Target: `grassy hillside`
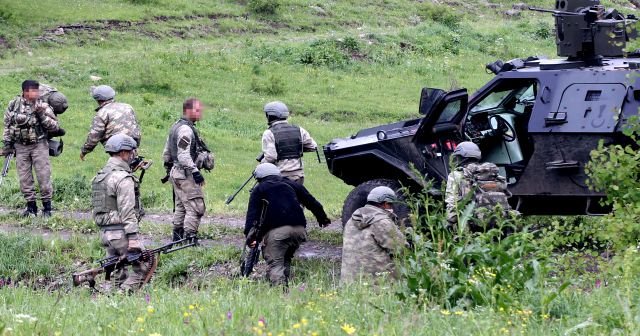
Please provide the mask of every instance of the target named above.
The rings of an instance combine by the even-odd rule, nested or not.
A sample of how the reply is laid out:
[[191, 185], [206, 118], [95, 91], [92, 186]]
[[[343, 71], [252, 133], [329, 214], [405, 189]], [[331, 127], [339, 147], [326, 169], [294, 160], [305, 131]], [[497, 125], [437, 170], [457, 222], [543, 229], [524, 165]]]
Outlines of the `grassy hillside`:
[[[205, 176], [208, 208], [213, 213], [242, 213], [248, 197], [246, 191], [228, 208], [222, 202], [251, 172], [260, 149], [260, 138], [266, 123], [261, 109], [264, 103], [277, 99], [286, 102], [292, 111], [292, 121], [308, 129], [320, 145], [334, 138], [347, 136], [364, 127], [416, 116], [420, 88], [426, 86], [447, 88], [464, 86], [473, 91], [488, 80], [484, 65], [499, 58], [508, 59], [538, 54], [554, 55], [550, 15], [525, 11], [515, 18], [503, 15], [512, 2], [450, 2], [449, 6], [417, 1], [346, 1], [312, 2], [297, 0], [271, 2], [254, 0], [227, 1], [112, 0], [96, 2], [83, 0], [5, 1], [0, 5], [0, 102], [4, 105], [18, 93], [21, 80], [32, 78], [54, 85], [70, 98], [71, 107], [60, 119], [67, 132], [65, 154], [53, 160], [57, 207], [88, 208], [88, 182], [107, 158], [100, 147], [82, 163], [78, 157], [92, 117], [95, 103], [88, 94], [89, 85], [110, 84], [118, 91], [117, 100], [133, 105], [142, 124], [143, 134], [141, 153], [157, 162], [146, 177], [143, 191], [147, 208], [171, 209], [170, 188], [157, 182], [164, 174], [161, 164], [161, 151], [170, 125], [179, 115], [182, 100], [192, 96], [201, 98], [208, 107], [199, 126], [205, 139], [216, 154], [217, 166], [213, 173]], [[323, 203], [332, 217], [339, 215], [343, 199], [351, 188], [329, 174], [324, 164], [318, 164], [312, 154], [305, 157], [308, 187]], [[2, 202], [6, 205], [22, 205], [14, 173], [2, 187]], [[531, 5], [551, 7], [552, 1], [534, 1]], [[100, 76], [102, 80], [92, 81], [89, 76]]]

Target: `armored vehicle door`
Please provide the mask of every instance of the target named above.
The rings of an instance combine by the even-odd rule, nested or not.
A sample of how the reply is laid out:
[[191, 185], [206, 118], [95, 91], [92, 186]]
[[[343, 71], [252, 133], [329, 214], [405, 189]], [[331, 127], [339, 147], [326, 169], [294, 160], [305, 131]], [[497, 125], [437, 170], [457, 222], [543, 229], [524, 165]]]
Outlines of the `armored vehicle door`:
[[420, 103], [420, 113], [424, 115], [413, 138], [414, 142], [425, 158], [425, 167], [416, 167], [427, 176], [435, 177], [436, 175], [445, 180], [448, 174], [448, 159], [455, 146], [460, 139], [460, 124], [467, 112], [468, 96], [466, 88], [447, 92], [437, 89], [423, 88]]

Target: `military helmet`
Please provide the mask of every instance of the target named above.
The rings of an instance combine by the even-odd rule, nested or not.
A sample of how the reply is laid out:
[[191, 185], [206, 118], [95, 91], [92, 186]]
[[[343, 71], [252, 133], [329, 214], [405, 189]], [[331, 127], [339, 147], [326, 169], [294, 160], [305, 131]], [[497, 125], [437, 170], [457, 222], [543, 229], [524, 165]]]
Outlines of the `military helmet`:
[[468, 141], [464, 141], [457, 145], [457, 146], [453, 152], [453, 156], [459, 156], [465, 158], [472, 158], [480, 160], [482, 155], [479, 147], [475, 143]]
[[391, 188], [384, 186], [379, 186], [372, 189], [369, 193], [367, 197], [368, 202], [380, 203], [387, 202], [393, 202], [397, 200], [396, 194]]
[[137, 147], [136, 141], [131, 137], [125, 134], [117, 134], [110, 137], [107, 141], [104, 146], [105, 152], [110, 153], [117, 153], [121, 151], [126, 151], [124, 150], [130, 151], [136, 149]]
[[101, 85], [92, 89], [91, 93], [93, 98], [98, 101], [105, 101], [110, 100], [114, 98], [116, 94], [115, 90], [111, 87], [106, 85]]
[[272, 176], [272, 175], [276, 176], [280, 175], [280, 170], [278, 167], [271, 163], [260, 163], [256, 168], [254, 172], [254, 175], [256, 179], [261, 179], [267, 176]]
[[287, 106], [282, 102], [278, 101], [272, 101], [274, 102], [267, 103], [264, 107], [264, 112], [265, 112], [267, 116], [272, 116], [281, 119], [287, 118], [289, 115], [289, 110]]
[[68, 101], [65, 95], [60, 92], [56, 91], [55, 91], [50, 94], [48, 99], [47, 101], [48, 103], [51, 107], [55, 114], [61, 114], [65, 112], [67, 110], [68, 106]]

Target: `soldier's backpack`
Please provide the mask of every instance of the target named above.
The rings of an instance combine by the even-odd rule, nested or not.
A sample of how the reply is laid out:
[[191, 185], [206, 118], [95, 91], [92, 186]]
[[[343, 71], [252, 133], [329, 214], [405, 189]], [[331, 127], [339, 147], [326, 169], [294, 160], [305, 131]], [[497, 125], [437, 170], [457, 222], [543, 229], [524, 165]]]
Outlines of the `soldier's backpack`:
[[45, 84], [40, 84], [39, 88], [40, 98], [51, 106], [53, 112], [57, 115], [64, 113], [68, 107], [68, 101], [65, 95], [60, 92], [55, 88]]
[[464, 177], [473, 193], [471, 200], [475, 204], [474, 213], [481, 219], [484, 213], [488, 212], [492, 213], [496, 206], [500, 205], [505, 214], [511, 209], [507, 199], [512, 196], [507, 187], [507, 183], [505, 178], [499, 175], [499, 169], [494, 163], [488, 162], [478, 164], [472, 163], [463, 168]]

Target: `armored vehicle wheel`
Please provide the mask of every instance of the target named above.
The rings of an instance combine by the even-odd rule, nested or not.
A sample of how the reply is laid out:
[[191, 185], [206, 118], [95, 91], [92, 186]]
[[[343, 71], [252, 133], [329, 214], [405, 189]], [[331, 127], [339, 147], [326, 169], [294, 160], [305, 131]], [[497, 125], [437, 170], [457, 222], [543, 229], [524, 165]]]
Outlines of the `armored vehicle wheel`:
[[367, 196], [372, 189], [379, 186], [386, 186], [394, 190], [398, 194], [399, 202], [394, 205], [394, 212], [398, 217], [400, 221], [402, 221], [408, 218], [410, 211], [409, 207], [404, 202], [404, 197], [399, 191], [401, 187], [400, 183], [396, 181], [388, 179], [374, 179], [362, 183], [355, 187], [349, 194], [345, 200], [342, 211], [342, 220], [343, 228], [355, 210], [364, 206], [366, 203]]

